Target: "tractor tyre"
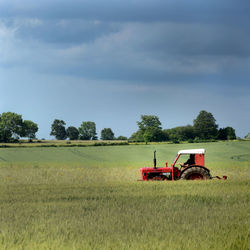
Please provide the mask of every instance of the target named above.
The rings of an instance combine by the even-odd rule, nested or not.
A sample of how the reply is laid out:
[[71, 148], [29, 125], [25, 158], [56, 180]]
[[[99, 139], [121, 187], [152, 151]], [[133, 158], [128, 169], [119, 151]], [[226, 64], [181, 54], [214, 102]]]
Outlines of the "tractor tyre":
[[182, 180], [207, 180], [212, 178], [209, 172], [204, 168], [198, 166], [194, 166], [194, 167], [187, 168], [182, 174], [180, 178]]

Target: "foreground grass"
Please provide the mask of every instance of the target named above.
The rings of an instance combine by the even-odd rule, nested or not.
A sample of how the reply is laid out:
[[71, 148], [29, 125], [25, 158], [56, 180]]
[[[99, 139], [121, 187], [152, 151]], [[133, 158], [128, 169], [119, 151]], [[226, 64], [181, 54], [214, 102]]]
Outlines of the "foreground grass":
[[162, 182], [137, 182], [139, 175], [138, 167], [145, 165], [151, 165], [152, 151], [156, 146], [159, 165], [163, 165], [165, 160], [173, 158], [178, 150], [184, 148], [179, 145], [124, 146], [89, 148], [74, 148], [0, 149], [0, 249], [7, 249], [249, 249], [249, 211], [249, 192], [250, 188], [249, 179], [250, 160], [248, 159], [250, 143], [243, 144], [239, 143], [211, 143], [198, 146], [207, 148], [207, 164], [215, 174], [226, 174], [230, 176], [228, 181]]
[[149, 183], [145, 184], [137, 183], [133, 184], [93, 185], [57, 185], [12, 187], [7, 190], [2, 188], [1, 199], [1, 226], [0, 243], [2, 248], [47, 249], [80, 248], [94, 249], [98, 248], [111, 249], [125, 248], [146, 249], [242, 249], [249, 248], [249, 222], [248, 218], [249, 206], [249, 197], [247, 197], [249, 185], [246, 181], [239, 184], [232, 182], [223, 183], [219, 182], [197, 183]]

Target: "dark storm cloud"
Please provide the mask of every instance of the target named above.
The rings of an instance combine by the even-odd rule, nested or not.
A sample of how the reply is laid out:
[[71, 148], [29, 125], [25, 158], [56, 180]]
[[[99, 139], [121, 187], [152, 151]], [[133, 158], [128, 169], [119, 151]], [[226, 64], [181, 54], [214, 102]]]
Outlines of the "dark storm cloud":
[[[0, 1], [0, 15], [4, 26], [3, 33], [7, 38], [3, 45], [3, 55], [0, 61], [1, 65], [26, 65], [34, 70], [87, 77], [95, 79], [119, 79], [134, 80], [144, 82], [199, 82], [203, 80], [215, 82], [215, 79], [229, 79], [223, 75], [233, 72], [247, 77], [248, 71], [250, 51], [249, 12], [249, 1], [242, 1], [236, 4], [233, 0], [211, 1], [158, 0], [154, 1], [143, 0], [131, 1], [99, 0], [85, 1], [81, 0], [71, 1], [56, 0], [52, 1]], [[232, 77], [227, 81], [230, 82], [236, 77]]]
[[242, 0], [236, 3], [234, 0], [216, 0], [204, 1], [192, 0], [188, 1], [184, 0], [153, 0], [130, 0], [124, 1], [110, 0], [106, 1], [100, 0], [76, 0], [72, 1], [62, 0], [56, 0], [52, 1], [46, 0], [40, 2], [38, 1], [27, 0], [21, 1], [15, 0], [17, 1], [0, 1], [1, 12], [1, 16], [21, 16], [45, 19], [65, 19], [80, 18], [85, 19], [111, 21], [143, 21], [147, 22], [150, 21], [189, 21], [193, 22], [197, 21], [210, 22], [230, 22], [235, 23], [249, 20], [249, 12], [250, 4], [248, 0]]

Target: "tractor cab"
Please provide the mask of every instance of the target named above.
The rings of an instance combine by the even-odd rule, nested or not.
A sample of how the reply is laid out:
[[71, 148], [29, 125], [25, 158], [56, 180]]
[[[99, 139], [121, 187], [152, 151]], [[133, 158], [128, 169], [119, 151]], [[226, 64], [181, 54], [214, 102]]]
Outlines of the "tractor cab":
[[205, 149], [191, 149], [187, 150], [182, 150], [178, 151], [178, 154], [177, 154], [173, 163], [171, 166], [174, 167], [176, 167], [175, 166], [179, 160], [183, 160], [184, 157], [185, 162], [181, 163], [179, 163], [180, 166], [184, 168], [192, 165], [196, 165], [204, 167], [205, 165], [204, 154], [205, 156]]

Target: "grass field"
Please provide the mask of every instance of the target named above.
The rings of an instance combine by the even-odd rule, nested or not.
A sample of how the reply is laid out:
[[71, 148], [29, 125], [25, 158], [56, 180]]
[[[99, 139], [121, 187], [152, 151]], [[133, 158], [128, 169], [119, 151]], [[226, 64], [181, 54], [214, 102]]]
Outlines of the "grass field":
[[19, 142], [11, 143], [0, 143], [0, 148], [12, 148], [41, 147], [79, 147], [94, 146], [115, 145], [128, 145], [128, 141], [126, 140], [70, 140], [31, 140], [29, 143], [29, 140], [19, 140]]
[[[221, 142], [202, 144], [174, 144], [132, 145], [99, 147], [17, 148], [0, 148], [0, 249], [250, 249], [250, 147], [250, 141], [234, 142]], [[166, 160], [171, 163], [178, 150], [189, 148], [205, 148], [207, 152], [206, 157], [206, 166], [211, 169], [211, 175], [228, 175], [229, 179], [225, 181], [213, 180], [209, 181], [137, 182], [140, 167], [152, 165], [153, 150], [157, 150], [158, 166], [163, 166]]]

